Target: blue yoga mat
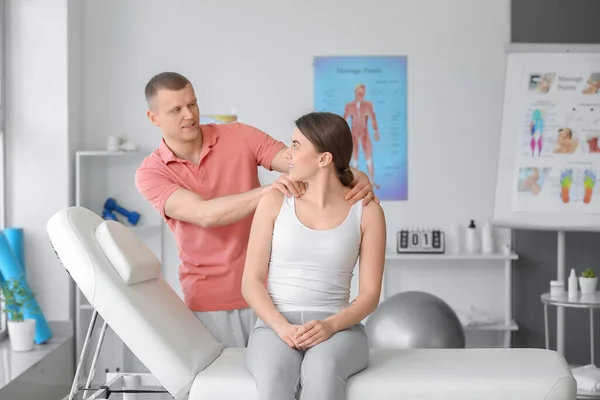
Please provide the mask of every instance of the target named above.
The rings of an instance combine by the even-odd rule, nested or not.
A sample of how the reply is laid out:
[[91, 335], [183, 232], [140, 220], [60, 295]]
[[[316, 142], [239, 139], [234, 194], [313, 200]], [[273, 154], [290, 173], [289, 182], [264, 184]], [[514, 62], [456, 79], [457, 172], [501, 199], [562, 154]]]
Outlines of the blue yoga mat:
[[[6, 281], [14, 279], [20, 281], [28, 295], [31, 295], [31, 290], [25, 278], [23, 270], [16, 255], [13, 251], [8, 240], [3, 232], [0, 232], [0, 272]], [[29, 303], [26, 308], [22, 310], [24, 318], [29, 319], [36, 319], [35, 344], [41, 344], [46, 342], [52, 338], [52, 333], [35, 297]]]
[[24, 277], [27, 273], [24, 257], [23, 231], [22, 228], [7, 228], [3, 231], [8, 241], [13, 252], [17, 258], [23, 270]]

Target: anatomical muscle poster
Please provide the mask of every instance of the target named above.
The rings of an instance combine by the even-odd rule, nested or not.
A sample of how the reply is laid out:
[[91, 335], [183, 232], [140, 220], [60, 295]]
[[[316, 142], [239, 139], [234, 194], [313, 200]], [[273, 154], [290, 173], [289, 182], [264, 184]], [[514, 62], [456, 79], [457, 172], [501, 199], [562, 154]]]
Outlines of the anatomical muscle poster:
[[600, 61], [587, 63], [557, 63], [553, 65], [524, 65], [521, 76], [520, 93], [520, 126], [517, 135], [514, 178], [513, 207], [514, 211], [550, 212], [600, 213], [600, 195], [598, 182], [600, 167], [600, 149], [598, 141], [600, 137]]
[[314, 57], [314, 105], [316, 111], [332, 112], [345, 118], [352, 131], [354, 148], [351, 165], [367, 174], [374, 186], [376, 195], [383, 201], [397, 201], [408, 200], [407, 141], [407, 56], [332, 56], [332, 57]]

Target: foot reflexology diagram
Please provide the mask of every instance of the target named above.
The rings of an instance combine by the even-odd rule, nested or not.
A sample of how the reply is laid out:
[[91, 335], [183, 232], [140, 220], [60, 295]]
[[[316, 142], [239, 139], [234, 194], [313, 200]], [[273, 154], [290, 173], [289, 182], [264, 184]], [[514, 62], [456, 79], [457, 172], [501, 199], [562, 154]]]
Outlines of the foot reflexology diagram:
[[513, 201], [513, 210], [518, 211], [600, 213], [600, 194], [597, 182], [600, 165], [600, 64], [594, 70], [582, 71], [580, 67], [565, 67], [563, 71], [535, 71], [531, 69], [523, 71], [522, 100], [521, 111], [523, 127], [518, 140], [515, 161]]

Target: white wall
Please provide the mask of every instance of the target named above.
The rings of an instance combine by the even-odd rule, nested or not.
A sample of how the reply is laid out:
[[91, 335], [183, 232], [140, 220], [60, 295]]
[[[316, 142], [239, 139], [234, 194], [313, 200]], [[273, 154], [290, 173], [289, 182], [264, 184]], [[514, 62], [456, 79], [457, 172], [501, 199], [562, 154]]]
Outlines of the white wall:
[[51, 248], [46, 232], [46, 223], [52, 214], [69, 205], [69, 165], [68, 148], [69, 136], [67, 79], [67, 0], [8, 0], [7, 5], [7, 73], [6, 77], [7, 183], [7, 225], [25, 228], [25, 265], [29, 282], [47, 319], [52, 320], [69, 320], [69, 278]]
[[[450, 2], [427, 0], [328, 1], [283, 2], [272, 0], [259, 0], [250, 2], [178, 1], [167, 7], [161, 0], [110, 0], [99, 2], [86, 2], [84, 13], [84, 143], [87, 149], [103, 148], [110, 134], [126, 135], [149, 151], [159, 144], [160, 134], [146, 119], [143, 87], [153, 74], [166, 70], [178, 71], [189, 77], [195, 85], [202, 113], [225, 112], [236, 109], [243, 121], [256, 125], [283, 141], [290, 136], [293, 119], [313, 108], [312, 59], [315, 55], [360, 55], [399, 54], [408, 56], [409, 201], [384, 204], [388, 223], [388, 249], [394, 251], [396, 231], [403, 226], [437, 226], [446, 228], [455, 223], [467, 224], [472, 217], [480, 221], [491, 217], [501, 111], [504, 70], [504, 44], [509, 41], [509, 1], [454, 0]], [[473, 270], [457, 266], [442, 269], [420, 263], [402, 270], [390, 268], [389, 292], [421, 287], [428, 281], [439, 282], [441, 277], [459, 280], [433, 289], [447, 297], [460, 292], [459, 286], [479, 282], [501, 295], [501, 269], [478, 278]], [[176, 274], [177, 256], [171, 237], [167, 234], [166, 254], [170, 280], [178, 290]], [[467, 305], [473, 302], [472, 298], [452, 300]], [[261, 172], [265, 182], [277, 175]], [[501, 308], [502, 299], [491, 300]]]
[[[72, 154], [75, 149], [103, 149], [109, 134], [127, 135], [147, 151], [159, 144], [160, 134], [146, 119], [143, 89], [151, 75], [167, 69], [187, 74], [196, 87], [202, 113], [227, 112], [235, 107], [243, 121], [253, 124], [282, 140], [289, 138], [294, 118], [312, 109], [312, 56], [317, 55], [352, 55], [405, 54], [409, 62], [409, 202], [384, 203], [388, 224], [388, 248], [393, 252], [396, 232], [402, 226], [432, 225], [444, 227], [473, 218], [481, 220], [491, 217], [504, 75], [504, 44], [509, 41], [509, 0], [483, 2], [475, 0], [437, 1], [372, 1], [367, 10], [360, 1], [330, 2], [307, 1], [300, 3], [270, 1], [238, 2], [235, 7], [214, 1], [179, 1], [167, 7], [162, 0], [109, 0], [80, 3], [74, 0], [10, 0], [9, 4], [7, 100], [8, 160], [8, 224], [26, 228], [27, 264], [30, 280], [48, 319], [69, 319], [69, 280], [49, 246], [44, 225], [51, 214], [72, 203]], [[486, 274], [478, 279], [471, 269], [406, 264], [405, 270], [389, 269], [388, 292], [427, 287], [428, 282], [449, 278], [449, 283], [431, 288], [448, 298], [479, 279], [494, 293], [502, 280], [499, 274]], [[177, 250], [168, 231], [165, 249], [168, 279], [177, 290]], [[450, 299], [461, 304], [473, 303], [473, 296]], [[277, 176], [260, 171], [264, 182]], [[83, 31], [81, 39], [70, 34]]]

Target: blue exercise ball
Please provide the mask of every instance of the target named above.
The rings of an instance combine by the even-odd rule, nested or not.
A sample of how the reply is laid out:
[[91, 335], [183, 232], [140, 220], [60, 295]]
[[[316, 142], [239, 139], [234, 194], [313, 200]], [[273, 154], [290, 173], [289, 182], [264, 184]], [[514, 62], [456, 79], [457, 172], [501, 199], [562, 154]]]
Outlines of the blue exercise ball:
[[463, 327], [458, 317], [452, 308], [438, 297], [428, 293], [417, 291], [409, 291], [396, 294], [383, 301], [367, 320], [365, 326], [370, 348], [397, 348], [401, 349], [418, 348], [465, 348], [465, 336]]

